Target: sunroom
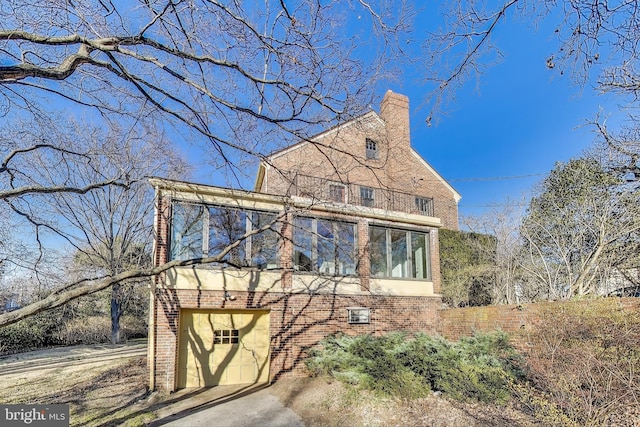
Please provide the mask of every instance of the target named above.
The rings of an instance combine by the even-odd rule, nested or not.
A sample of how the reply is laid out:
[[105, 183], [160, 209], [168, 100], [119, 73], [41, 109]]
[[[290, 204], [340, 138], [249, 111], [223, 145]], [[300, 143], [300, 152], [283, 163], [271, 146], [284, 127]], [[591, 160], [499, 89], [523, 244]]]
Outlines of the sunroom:
[[294, 196], [285, 197], [157, 179], [151, 181], [170, 201], [167, 212], [168, 235], [167, 260], [185, 260], [220, 256], [218, 261], [194, 267], [179, 267], [169, 273], [167, 285], [178, 288], [221, 289], [243, 291], [363, 293], [395, 295], [433, 295], [432, 267], [437, 261], [437, 229], [440, 225], [439, 219], [422, 215], [387, 211], [375, 208], [312, 200]]

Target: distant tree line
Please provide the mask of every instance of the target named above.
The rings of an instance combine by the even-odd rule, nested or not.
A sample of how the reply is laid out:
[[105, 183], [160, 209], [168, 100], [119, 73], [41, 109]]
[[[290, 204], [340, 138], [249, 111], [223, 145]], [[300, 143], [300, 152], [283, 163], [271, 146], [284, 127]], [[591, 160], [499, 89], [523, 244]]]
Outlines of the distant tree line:
[[640, 142], [632, 140], [615, 140], [602, 141], [584, 156], [565, 162], [560, 162], [540, 184], [524, 213], [520, 214], [512, 208], [490, 212], [481, 217], [470, 217], [463, 220], [473, 232], [456, 232], [441, 230], [440, 235], [444, 300], [453, 306], [528, 302], [539, 300], [563, 300], [577, 297], [615, 295], [637, 295], [640, 289], [640, 188], [637, 172], [628, 166], [640, 157]]

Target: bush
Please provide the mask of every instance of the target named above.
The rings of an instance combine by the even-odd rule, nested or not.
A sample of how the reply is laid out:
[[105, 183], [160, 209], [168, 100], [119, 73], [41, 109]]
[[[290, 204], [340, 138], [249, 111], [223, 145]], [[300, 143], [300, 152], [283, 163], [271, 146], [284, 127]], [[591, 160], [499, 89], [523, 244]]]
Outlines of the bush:
[[146, 338], [148, 335], [148, 329], [147, 316], [143, 314], [139, 316], [137, 315], [126, 315], [122, 316], [121, 321], [121, 327], [122, 335], [124, 339], [140, 338]]
[[565, 415], [578, 425], [619, 424], [622, 419], [629, 423], [629, 416], [635, 416], [635, 423], [640, 422], [636, 404], [640, 398], [640, 318], [636, 312], [624, 310], [614, 298], [601, 300], [583, 301], [551, 306], [541, 312], [541, 325], [531, 336], [532, 346], [528, 357], [529, 375], [535, 387], [547, 396], [548, 400], [562, 410]]
[[110, 342], [111, 332], [111, 323], [109, 317], [99, 317], [96, 316], [92, 317], [77, 318], [66, 322], [57, 334], [56, 338], [64, 345], [93, 344]]
[[61, 344], [56, 338], [56, 334], [62, 322], [63, 314], [62, 310], [53, 310], [31, 316], [13, 324], [0, 328], [0, 354], [7, 354], [31, 350], [39, 348], [54, 346]]
[[[16, 323], [0, 328], [0, 354], [8, 354], [27, 351], [54, 346], [105, 343], [110, 342], [111, 332], [111, 321], [109, 315], [97, 316], [76, 316], [70, 317], [68, 311], [58, 309], [28, 317]], [[147, 325], [146, 318], [141, 318], [134, 316], [122, 316], [121, 321], [121, 335], [124, 340], [132, 338], [147, 337]]]
[[403, 334], [397, 333], [379, 337], [369, 336], [348, 337], [343, 335], [331, 336], [322, 341], [320, 348], [314, 349], [306, 363], [312, 373], [330, 375], [347, 383], [388, 395], [408, 398], [426, 396], [431, 390], [444, 392], [454, 398], [464, 400], [469, 399], [487, 402], [504, 402], [509, 396], [509, 382], [520, 375], [516, 362], [518, 358], [504, 333], [497, 332], [492, 334], [479, 335], [456, 343], [451, 343], [441, 338], [420, 334], [410, 339]]
[[[57, 333], [56, 339], [64, 345], [107, 343], [111, 341], [111, 320], [109, 316], [91, 316], [89, 317], [80, 317], [67, 321], [60, 329]], [[147, 337], [147, 328], [146, 319], [142, 319], [132, 316], [123, 316], [121, 319], [121, 334], [122, 340], [133, 338]]]

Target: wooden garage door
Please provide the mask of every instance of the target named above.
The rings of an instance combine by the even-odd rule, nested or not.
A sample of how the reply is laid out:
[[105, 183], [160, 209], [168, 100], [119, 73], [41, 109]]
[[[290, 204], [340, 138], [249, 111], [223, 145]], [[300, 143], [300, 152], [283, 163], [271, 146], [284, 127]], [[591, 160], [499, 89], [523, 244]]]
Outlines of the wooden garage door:
[[257, 311], [190, 310], [181, 310], [178, 358], [178, 387], [201, 387], [219, 385], [267, 382], [269, 374], [269, 312]]

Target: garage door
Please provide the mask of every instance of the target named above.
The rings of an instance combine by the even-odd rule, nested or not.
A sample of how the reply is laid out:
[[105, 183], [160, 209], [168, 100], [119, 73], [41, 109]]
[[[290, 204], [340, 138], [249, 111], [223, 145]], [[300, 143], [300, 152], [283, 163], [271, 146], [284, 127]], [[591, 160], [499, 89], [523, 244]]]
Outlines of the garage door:
[[269, 375], [269, 315], [266, 311], [181, 310], [178, 358], [178, 387], [201, 387], [219, 385], [267, 382]]

